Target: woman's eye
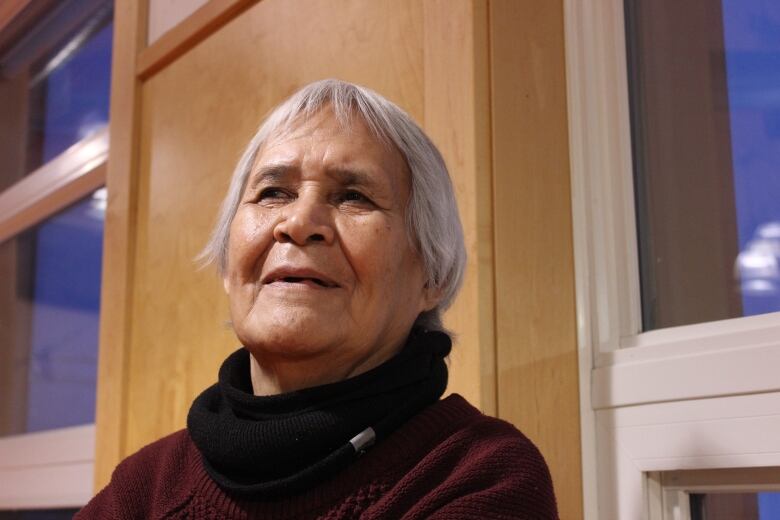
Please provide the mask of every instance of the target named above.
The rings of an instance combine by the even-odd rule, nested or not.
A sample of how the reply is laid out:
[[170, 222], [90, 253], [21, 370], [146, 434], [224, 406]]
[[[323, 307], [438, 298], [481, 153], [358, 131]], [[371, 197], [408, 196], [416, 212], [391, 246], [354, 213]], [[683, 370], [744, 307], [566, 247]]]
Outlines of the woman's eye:
[[289, 194], [283, 190], [278, 188], [266, 188], [261, 191], [259, 196], [259, 200], [276, 199], [286, 199], [291, 198]]
[[356, 202], [367, 203], [371, 201], [365, 196], [361, 193], [357, 191], [351, 190], [346, 190], [341, 196], [341, 200], [345, 202]]

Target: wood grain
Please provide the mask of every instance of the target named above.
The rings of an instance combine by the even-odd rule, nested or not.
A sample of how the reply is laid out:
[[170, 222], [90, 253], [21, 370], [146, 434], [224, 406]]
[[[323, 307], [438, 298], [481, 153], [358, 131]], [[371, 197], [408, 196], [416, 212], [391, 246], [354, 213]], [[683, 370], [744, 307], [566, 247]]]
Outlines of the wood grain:
[[429, 0], [424, 3], [425, 36], [424, 45], [425, 99], [425, 129], [442, 152], [452, 177], [464, 229], [468, 260], [464, 284], [458, 299], [445, 317], [445, 325], [457, 335], [451, 359], [449, 392], [457, 391], [489, 415], [497, 412], [496, 395], [495, 334], [494, 328], [492, 186], [490, 151], [490, 121], [488, 55], [488, 28], [487, 5], [484, 1], [467, 1]]
[[247, 9], [252, 6], [260, 0], [210, 0], [210, 1], [164, 34], [151, 45], [140, 52], [136, 66], [138, 76], [143, 79], [148, 78], [174, 61], [183, 54]]
[[566, 98], [563, 2], [538, 2], [531, 0], [494, 0], [490, 5], [495, 251], [497, 356], [498, 360], [498, 416], [514, 423], [535, 442], [548, 462], [553, 477], [561, 518], [582, 518], [582, 499], [578, 376]]
[[[107, 245], [104, 328], [101, 338], [101, 396], [98, 419], [98, 482], [105, 482], [108, 466], [149, 442], [184, 426], [191, 399], [215, 380], [219, 363], [238, 343], [227, 325], [228, 311], [220, 280], [211, 270], [197, 271], [192, 260], [206, 241], [235, 163], [265, 113], [303, 84], [326, 77], [336, 77], [371, 87], [406, 109], [434, 139], [449, 164], [463, 220], [470, 258], [463, 292], [444, 319], [458, 337], [451, 364], [451, 391], [462, 393], [475, 404], [516, 424], [538, 444], [551, 466], [563, 518], [581, 518], [578, 390], [563, 42], [563, 14], [559, 3], [472, 0], [450, 1], [268, 0], [250, 3], [213, 1], [205, 6], [242, 6], [214, 19], [195, 13], [138, 57], [132, 80], [120, 75], [125, 105], [117, 107], [122, 135], [114, 151], [113, 132], [109, 177], [120, 189], [110, 200], [112, 246]], [[143, 46], [138, 11], [121, 2], [123, 14], [138, 32], [133, 39], [124, 32], [124, 63]], [[135, 80], [142, 80], [140, 103]]]
[[129, 355], [130, 327], [133, 318], [131, 305], [136, 227], [137, 171], [139, 93], [140, 84], [136, 78], [134, 66], [137, 54], [146, 40], [146, 2], [133, 0], [115, 0], [115, 11], [111, 91], [109, 156], [106, 177], [108, 195], [105, 223], [98, 368], [98, 381], [96, 411], [96, 436], [95, 489], [100, 489], [108, 483], [112, 471], [125, 455], [126, 416], [128, 380], [127, 359]]
[[[239, 344], [225, 323], [229, 318], [223, 287], [212, 269], [198, 271], [192, 259], [206, 242], [236, 161], [266, 112], [301, 86], [318, 78], [337, 77], [371, 87], [404, 107], [417, 120], [423, 119], [423, 6], [417, 2], [340, 0], [336, 9], [333, 2], [265, 0], [252, 7], [143, 83], [136, 241], [134, 256], [134, 289], [124, 429], [128, 438], [123, 452], [127, 455], [145, 444], [184, 426], [190, 403], [196, 395], [216, 380], [217, 370], [224, 357]], [[294, 27], [295, 38], [288, 37]]]

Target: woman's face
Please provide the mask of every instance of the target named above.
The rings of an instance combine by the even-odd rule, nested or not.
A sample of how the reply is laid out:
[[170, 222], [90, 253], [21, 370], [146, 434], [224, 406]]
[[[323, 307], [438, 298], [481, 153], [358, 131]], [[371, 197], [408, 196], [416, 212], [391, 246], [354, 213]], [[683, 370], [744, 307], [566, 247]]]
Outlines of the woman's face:
[[236, 335], [261, 364], [265, 359], [292, 360], [317, 357], [345, 368], [375, 365], [392, 356], [401, 345], [418, 314], [435, 306], [436, 296], [425, 287], [422, 264], [408, 240], [405, 224], [405, 209], [410, 191], [409, 173], [399, 152], [378, 142], [358, 117], [349, 128], [343, 130], [327, 108], [287, 133], [270, 138], [260, 150], [230, 229], [228, 261], [224, 284], [230, 300], [231, 315]]

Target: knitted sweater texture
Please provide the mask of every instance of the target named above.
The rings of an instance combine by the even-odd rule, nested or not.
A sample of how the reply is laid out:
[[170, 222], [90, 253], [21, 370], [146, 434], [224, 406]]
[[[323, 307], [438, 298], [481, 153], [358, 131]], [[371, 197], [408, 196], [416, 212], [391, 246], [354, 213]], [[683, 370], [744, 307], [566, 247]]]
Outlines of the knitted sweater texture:
[[121, 463], [114, 472], [110, 484], [76, 515], [76, 519], [451, 519], [558, 519], [549, 470], [535, 446], [509, 423], [484, 415], [457, 395], [452, 395], [423, 410], [334, 477], [298, 494], [275, 499], [255, 500], [234, 495], [220, 488], [209, 476], [204, 467], [202, 457], [186, 430], [179, 431], [147, 446]]

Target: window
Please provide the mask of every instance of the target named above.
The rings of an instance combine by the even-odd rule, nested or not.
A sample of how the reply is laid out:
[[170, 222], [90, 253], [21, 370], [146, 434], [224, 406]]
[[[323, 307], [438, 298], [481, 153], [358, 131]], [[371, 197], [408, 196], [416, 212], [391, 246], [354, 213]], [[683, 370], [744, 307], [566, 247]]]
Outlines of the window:
[[0, 518], [63, 518], [74, 513], [71, 508], [83, 505], [91, 496], [94, 453], [94, 426], [97, 342], [104, 210], [106, 205], [105, 172], [112, 30], [112, 2], [100, 0], [67, 2], [30, 2], [0, 33], [0, 161], [4, 166], [0, 171], [0, 389], [0, 511]]
[[2, 303], [6, 325], [0, 333], [2, 342], [12, 355], [4, 370], [4, 395], [10, 397], [0, 402], [4, 419], [0, 427], [0, 435], [12, 435], [94, 423], [100, 276], [105, 188], [100, 188], [85, 199], [56, 214], [0, 245], [0, 261], [9, 276], [3, 278], [7, 296]]
[[[747, 472], [741, 489], [747, 493], [780, 490], [761, 488], [761, 469], [780, 466], [780, 324], [775, 286], [778, 206], [775, 115], [780, 30], [776, 2], [711, 0], [641, 2], [614, 0], [586, 4], [566, 0], [567, 69], [580, 354], [585, 501], [586, 518], [668, 518], [656, 499], [661, 494], [653, 475], [684, 471]], [[685, 513], [697, 499], [697, 493], [685, 491]], [[686, 489], [716, 493], [691, 481]]]
[[775, 168], [780, 156], [780, 107], [773, 99], [780, 86], [780, 6], [762, 1], [707, 0], [646, 2], [627, 0], [626, 4], [627, 53], [640, 262], [643, 326], [645, 330], [780, 311], [780, 189], [780, 179]]
[[733, 519], [748, 520], [770, 520], [780, 517], [780, 468], [755, 468], [750, 470], [734, 469], [725, 469], [717, 471], [698, 470], [688, 471], [675, 471], [648, 474], [648, 484], [651, 506], [656, 512], [655, 517], [667, 520], [729, 520]]

